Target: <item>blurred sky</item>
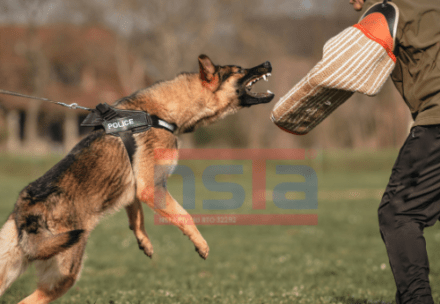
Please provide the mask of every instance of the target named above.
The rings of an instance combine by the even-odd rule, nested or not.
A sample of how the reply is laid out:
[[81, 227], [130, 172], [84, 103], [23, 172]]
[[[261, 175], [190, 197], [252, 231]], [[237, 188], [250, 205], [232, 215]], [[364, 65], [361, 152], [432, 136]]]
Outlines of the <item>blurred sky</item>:
[[[49, 0], [0, 0], [0, 24], [26, 24], [31, 23], [38, 25], [50, 23], [67, 22], [77, 24], [81, 24], [90, 19], [90, 15], [99, 12], [100, 21], [122, 34], [131, 35], [135, 29], [139, 31], [148, 31], [161, 21], [148, 18], [149, 1], [129, 0], [79, 0], [71, 1]], [[297, 19], [313, 15], [328, 16], [333, 16], [338, 8], [336, 4], [337, 0], [253, 0], [251, 6], [246, 6], [246, 15], [255, 17], [262, 16], [269, 18], [286, 17]], [[180, 10], [192, 0], [168, 0], [163, 2], [167, 10]], [[209, 12], [209, 7], [215, 5], [218, 0], [206, 0], [202, 2], [206, 7], [206, 11]]]

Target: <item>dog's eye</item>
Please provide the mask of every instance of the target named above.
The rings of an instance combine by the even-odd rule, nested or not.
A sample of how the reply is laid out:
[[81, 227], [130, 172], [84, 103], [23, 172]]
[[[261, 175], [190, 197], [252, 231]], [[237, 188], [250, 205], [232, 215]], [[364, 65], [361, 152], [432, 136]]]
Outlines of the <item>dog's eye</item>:
[[240, 69], [235, 73], [237, 73], [241, 74], [245, 72], [244, 69]]

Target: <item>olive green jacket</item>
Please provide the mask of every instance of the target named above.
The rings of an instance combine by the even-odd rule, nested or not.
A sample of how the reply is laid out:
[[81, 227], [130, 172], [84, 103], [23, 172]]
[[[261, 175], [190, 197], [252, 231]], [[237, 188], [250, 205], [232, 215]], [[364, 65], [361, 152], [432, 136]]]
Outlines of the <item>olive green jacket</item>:
[[[396, 38], [396, 45], [394, 51], [397, 59], [395, 68], [391, 75], [392, 80], [408, 106], [414, 119], [414, 125], [427, 125], [440, 124], [440, 0], [392, 0], [398, 7], [400, 12]], [[379, 2], [376, 0], [367, 0], [363, 8], [363, 12], [373, 4]]]

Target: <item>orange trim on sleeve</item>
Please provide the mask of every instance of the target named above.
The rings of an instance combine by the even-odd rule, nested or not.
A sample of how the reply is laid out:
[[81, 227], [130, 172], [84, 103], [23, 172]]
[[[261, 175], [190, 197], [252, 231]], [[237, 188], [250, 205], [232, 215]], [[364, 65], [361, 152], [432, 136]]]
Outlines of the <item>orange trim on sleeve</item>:
[[392, 43], [391, 41], [391, 46], [383, 40], [372, 34], [369, 30], [359, 23], [352, 26], [360, 30], [370, 39], [378, 43], [384, 47], [387, 53], [391, 59], [395, 62], [396, 62], [396, 58], [392, 51]]

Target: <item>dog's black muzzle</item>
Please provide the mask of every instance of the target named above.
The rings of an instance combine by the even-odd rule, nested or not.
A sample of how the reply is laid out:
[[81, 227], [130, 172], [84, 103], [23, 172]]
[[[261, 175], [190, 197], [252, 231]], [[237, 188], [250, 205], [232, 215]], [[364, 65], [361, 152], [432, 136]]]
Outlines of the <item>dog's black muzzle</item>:
[[265, 93], [255, 93], [251, 92], [251, 86], [256, 82], [264, 78], [265, 79], [270, 76], [271, 70], [272, 72], [272, 67], [269, 61], [262, 64], [247, 70], [246, 76], [241, 80], [240, 84], [243, 90], [240, 99], [240, 105], [246, 107], [253, 105], [267, 103], [271, 101], [275, 96], [272, 92], [268, 91]]

